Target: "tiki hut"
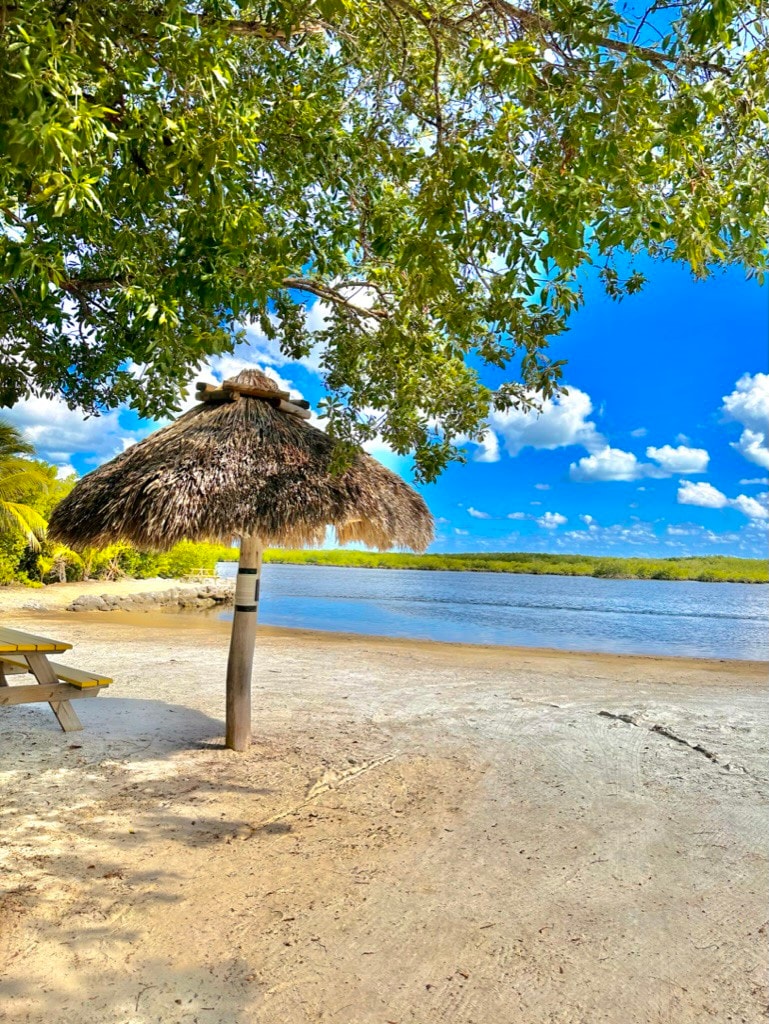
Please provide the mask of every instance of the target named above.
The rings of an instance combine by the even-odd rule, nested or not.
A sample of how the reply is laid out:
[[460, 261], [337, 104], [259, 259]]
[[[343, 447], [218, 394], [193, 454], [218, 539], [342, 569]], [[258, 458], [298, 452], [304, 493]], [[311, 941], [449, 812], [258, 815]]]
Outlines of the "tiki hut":
[[234, 535], [240, 537], [240, 554], [227, 678], [227, 746], [243, 751], [250, 741], [251, 702], [250, 695], [262, 552], [264, 546], [309, 546], [321, 544], [330, 525], [340, 544], [355, 541], [380, 550], [399, 546], [422, 552], [433, 538], [433, 519], [423, 499], [400, 478], [361, 450], [347, 469], [337, 475], [330, 471], [335, 442], [309, 422], [307, 403], [292, 401], [271, 379], [258, 371], [246, 370], [220, 386], [198, 385], [199, 405], [83, 478], [56, 508], [49, 524], [49, 536], [74, 548], [103, 545], [122, 539], [144, 550], [166, 550], [182, 539], [230, 542]]

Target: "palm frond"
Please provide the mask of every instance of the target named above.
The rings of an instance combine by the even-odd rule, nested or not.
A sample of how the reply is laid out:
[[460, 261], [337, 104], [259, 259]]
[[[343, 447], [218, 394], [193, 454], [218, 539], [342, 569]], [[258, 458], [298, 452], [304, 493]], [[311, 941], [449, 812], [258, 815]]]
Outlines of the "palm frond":
[[[40, 542], [46, 534], [47, 523], [41, 514], [29, 506], [11, 501], [0, 501], [0, 532], [12, 532], [23, 536], [32, 550], [36, 551], [40, 549]], [[2, 530], [2, 520], [5, 520], [6, 530]]]
[[19, 455], [33, 455], [35, 451], [34, 445], [23, 437], [21, 432], [11, 424], [4, 420], [0, 420], [0, 462]]

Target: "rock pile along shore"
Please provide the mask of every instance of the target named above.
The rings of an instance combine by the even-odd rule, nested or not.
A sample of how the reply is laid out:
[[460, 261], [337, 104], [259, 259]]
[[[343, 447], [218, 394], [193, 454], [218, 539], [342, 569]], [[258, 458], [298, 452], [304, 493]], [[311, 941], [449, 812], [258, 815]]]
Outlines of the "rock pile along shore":
[[230, 581], [218, 581], [195, 587], [178, 587], [161, 591], [123, 595], [104, 594], [100, 595], [81, 595], [68, 605], [66, 610], [78, 612], [105, 611], [154, 611], [158, 609], [197, 610], [204, 610], [219, 606], [228, 606], [234, 602], [234, 583]]

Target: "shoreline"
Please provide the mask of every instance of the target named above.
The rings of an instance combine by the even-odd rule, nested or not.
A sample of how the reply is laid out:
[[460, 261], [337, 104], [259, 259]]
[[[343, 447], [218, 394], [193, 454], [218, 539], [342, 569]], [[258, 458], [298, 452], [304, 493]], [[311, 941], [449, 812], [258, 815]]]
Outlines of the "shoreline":
[[[44, 589], [16, 586], [0, 588], [0, 617], [23, 621], [28, 632], [46, 632], [35, 627], [34, 619], [63, 624], [69, 629], [74, 625], [141, 627], [151, 630], [174, 630], [185, 634], [190, 630], [202, 630], [228, 636], [231, 630], [231, 622], [206, 611], [156, 608], [148, 611], [117, 610], [113, 611], [68, 611], [67, 606], [79, 597], [102, 595], [127, 596], [171, 590], [196, 591], [202, 583], [155, 577], [146, 579], [99, 580], [47, 585]], [[701, 658], [685, 655], [633, 652], [617, 652], [537, 646], [472, 643], [309, 628], [258, 624], [258, 637], [292, 640], [322, 646], [365, 644], [369, 647], [444, 653], [468, 663], [477, 658], [520, 659], [525, 658], [541, 662], [582, 659], [606, 665], [667, 665], [675, 669], [690, 667], [709, 672], [748, 674], [766, 672], [769, 660], [707, 657]]]
[[[719, 676], [718, 683], [765, 684], [769, 662], [755, 659], [720, 659], [670, 655], [624, 653], [527, 646], [481, 644], [323, 630], [259, 624], [257, 628], [257, 646], [261, 640], [319, 650], [338, 648], [342, 651], [358, 648], [374, 654], [412, 655], [469, 668], [474, 666], [511, 667], [522, 664], [541, 670], [551, 667], [560, 670], [565, 662], [594, 671], [598, 668], [619, 673], [640, 672], [646, 677], [658, 674], [688, 672]], [[71, 612], [56, 609], [44, 611], [19, 611], [7, 617], [33, 633], [37, 628], [31, 617], [36, 615], [41, 634], [55, 633], [58, 626], [72, 631], [73, 627], [86, 626], [86, 633], [93, 634], [101, 627], [120, 636], [126, 631], [140, 631], [155, 639], [164, 632], [172, 632], [187, 640], [197, 631], [221, 638], [224, 644], [231, 633], [231, 623], [204, 613], [164, 611], [150, 612], [113, 611], [109, 612]]]

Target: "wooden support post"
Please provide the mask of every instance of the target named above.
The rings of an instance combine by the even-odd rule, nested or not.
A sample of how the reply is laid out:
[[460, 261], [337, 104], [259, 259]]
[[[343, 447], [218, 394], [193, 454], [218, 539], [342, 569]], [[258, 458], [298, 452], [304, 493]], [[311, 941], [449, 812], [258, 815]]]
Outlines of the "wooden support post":
[[[59, 683], [58, 677], [44, 654], [39, 652], [25, 652], [24, 656], [38, 684], [45, 686], [52, 686]], [[50, 706], [64, 732], [78, 731], [83, 729], [82, 724], [68, 700], [50, 700]]]
[[251, 730], [251, 687], [262, 557], [261, 542], [255, 536], [243, 536], [241, 540], [233, 622], [227, 671], [226, 694], [226, 747], [238, 751], [245, 751], [250, 744]]

